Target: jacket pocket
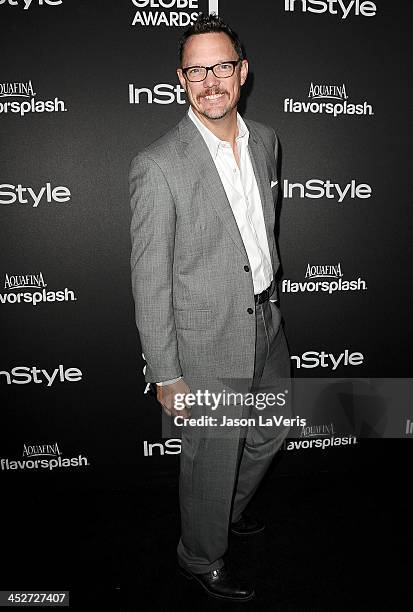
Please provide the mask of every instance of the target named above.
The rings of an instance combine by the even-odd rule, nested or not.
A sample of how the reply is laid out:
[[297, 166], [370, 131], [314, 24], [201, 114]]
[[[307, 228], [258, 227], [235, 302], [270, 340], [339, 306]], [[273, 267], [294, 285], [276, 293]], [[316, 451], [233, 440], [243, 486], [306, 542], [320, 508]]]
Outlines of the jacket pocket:
[[205, 330], [209, 328], [211, 324], [211, 310], [207, 309], [174, 309], [175, 323], [177, 329], [200, 330]]

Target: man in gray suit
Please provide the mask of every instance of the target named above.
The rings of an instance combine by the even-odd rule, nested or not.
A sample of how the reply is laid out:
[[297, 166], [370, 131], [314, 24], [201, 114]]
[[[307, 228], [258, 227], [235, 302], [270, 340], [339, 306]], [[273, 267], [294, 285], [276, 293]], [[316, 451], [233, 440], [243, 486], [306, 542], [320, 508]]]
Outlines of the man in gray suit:
[[[130, 173], [132, 220], [132, 282], [136, 308], [136, 320], [147, 364], [146, 381], [157, 384], [157, 397], [169, 417], [189, 417], [190, 410], [178, 411], [176, 399], [196, 390], [223, 390], [223, 381], [246, 381], [248, 390], [275, 388], [277, 382], [290, 376], [289, 356], [278, 307], [275, 278], [279, 264], [274, 235], [275, 207], [278, 191], [277, 173], [277, 138], [273, 129], [253, 121], [244, 121], [236, 111], [241, 89], [247, 78], [248, 64], [236, 34], [216, 15], [202, 15], [182, 36], [180, 47], [180, 66], [176, 72], [190, 104], [189, 111], [176, 127], [133, 158]], [[178, 567], [187, 578], [195, 578], [208, 594], [220, 598], [245, 601], [254, 597], [253, 587], [240, 581], [228, 571], [222, 560], [228, 544], [228, 531], [242, 536], [263, 531], [265, 525], [243, 512], [287, 433], [286, 428], [261, 427], [252, 419], [249, 427], [234, 426], [228, 436], [216, 435], [219, 428], [183, 427], [180, 472], [181, 539], [178, 545]], [[192, 415], [205, 415], [205, 405], [198, 404], [192, 408]], [[241, 415], [257, 417], [256, 408], [244, 408]]]

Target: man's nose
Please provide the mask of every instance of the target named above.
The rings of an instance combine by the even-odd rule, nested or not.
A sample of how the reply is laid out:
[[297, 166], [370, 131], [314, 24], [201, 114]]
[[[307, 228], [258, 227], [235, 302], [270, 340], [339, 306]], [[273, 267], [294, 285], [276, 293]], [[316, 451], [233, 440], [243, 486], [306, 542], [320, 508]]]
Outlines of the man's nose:
[[213, 69], [209, 69], [206, 77], [203, 83], [205, 88], [209, 88], [220, 84], [220, 80], [215, 75], [212, 70]]

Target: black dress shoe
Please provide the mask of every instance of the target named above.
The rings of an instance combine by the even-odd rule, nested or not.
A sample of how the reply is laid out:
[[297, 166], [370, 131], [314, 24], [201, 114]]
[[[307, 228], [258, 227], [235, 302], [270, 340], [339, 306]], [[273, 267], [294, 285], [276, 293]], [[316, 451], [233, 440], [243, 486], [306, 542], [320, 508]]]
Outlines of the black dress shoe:
[[242, 602], [251, 600], [254, 596], [254, 589], [250, 586], [237, 579], [229, 574], [225, 567], [202, 574], [192, 572], [179, 566], [179, 570], [184, 577], [188, 579], [195, 579], [203, 588], [208, 595], [216, 598]]
[[261, 521], [252, 517], [247, 514], [242, 514], [241, 518], [237, 521], [232, 523], [230, 529], [231, 533], [242, 536], [247, 535], [251, 535], [256, 534], [262, 532], [265, 528], [265, 524]]

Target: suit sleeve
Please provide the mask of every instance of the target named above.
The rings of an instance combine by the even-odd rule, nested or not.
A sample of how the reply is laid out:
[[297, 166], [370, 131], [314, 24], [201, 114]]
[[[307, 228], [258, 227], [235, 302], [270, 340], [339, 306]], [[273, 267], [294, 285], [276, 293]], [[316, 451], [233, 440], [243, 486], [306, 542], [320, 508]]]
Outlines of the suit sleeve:
[[273, 192], [273, 197], [275, 193], [274, 201], [276, 202], [280, 191], [280, 187], [278, 172], [278, 157], [279, 143], [278, 138], [274, 130], [271, 127], [271, 136], [272, 152], [274, 157], [275, 169], [274, 176], [272, 180], [276, 181], [275, 192]]
[[[276, 208], [277, 202], [279, 196], [280, 190], [280, 179], [278, 173], [278, 155], [279, 143], [277, 135], [271, 127], [272, 135], [272, 145], [275, 162], [275, 172], [273, 180], [277, 182], [276, 186], [274, 188], [275, 193], [273, 193], [274, 203], [274, 208]], [[279, 299], [278, 288], [276, 283], [274, 283], [274, 288], [270, 300], [273, 303], [277, 303]], [[278, 270], [274, 270], [274, 277], [275, 279]], [[275, 244], [274, 248], [277, 253], [277, 244]]]
[[275, 162], [276, 167], [277, 181], [278, 179], [278, 170], [277, 166], [278, 162], [278, 138], [275, 131], [273, 130], [272, 129], [273, 139], [273, 143], [274, 141], [273, 147]]
[[179, 360], [173, 306], [173, 267], [176, 217], [175, 204], [167, 181], [159, 165], [144, 154], [140, 154], [131, 161], [129, 178], [132, 214], [131, 229], [131, 238], [132, 244], [131, 263], [132, 290], [134, 295], [136, 321], [147, 366], [145, 378], [148, 383], [179, 378], [182, 374]]

